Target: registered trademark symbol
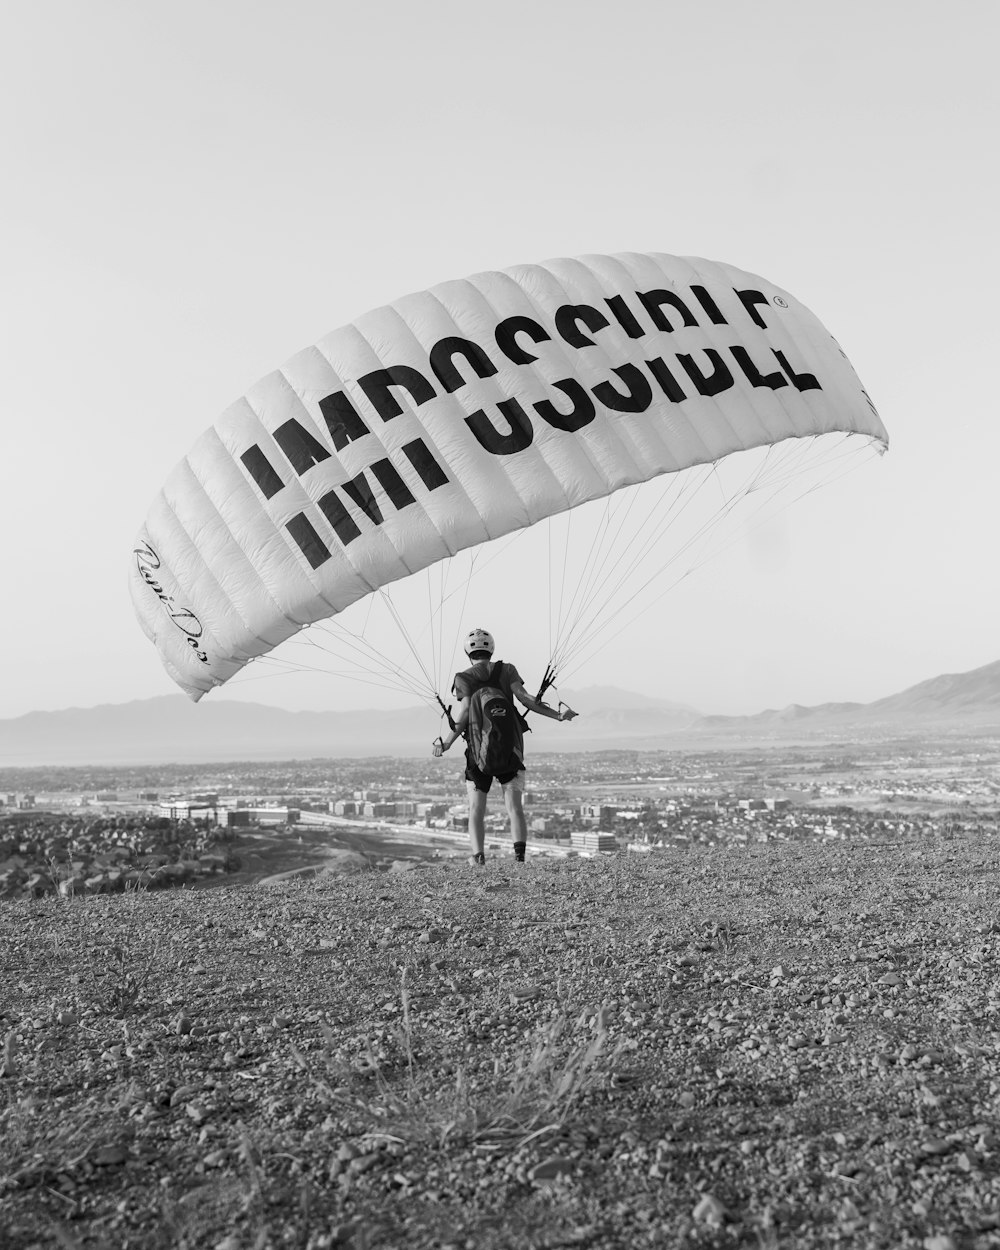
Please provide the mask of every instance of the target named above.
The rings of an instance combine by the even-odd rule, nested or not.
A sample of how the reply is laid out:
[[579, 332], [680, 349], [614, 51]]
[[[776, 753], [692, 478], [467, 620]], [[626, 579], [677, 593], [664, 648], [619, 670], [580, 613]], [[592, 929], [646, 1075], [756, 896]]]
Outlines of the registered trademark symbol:
[[773, 300], [774, 304], [781, 308], [787, 308], [788, 306], [787, 302], [783, 298], [779, 296], [775, 296]]

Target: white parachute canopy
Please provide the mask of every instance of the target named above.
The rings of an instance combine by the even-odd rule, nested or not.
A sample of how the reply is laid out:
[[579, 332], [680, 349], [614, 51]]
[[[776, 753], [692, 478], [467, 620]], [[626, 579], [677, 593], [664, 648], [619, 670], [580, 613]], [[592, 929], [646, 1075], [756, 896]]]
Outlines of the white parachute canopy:
[[[794, 297], [760, 277], [704, 259], [632, 253], [561, 260], [482, 274], [405, 297], [330, 334], [266, 377], [224, 413], [169, 476], [136, 540], [129, 583], [138, 618], [172, 678], [195, 700], [265, 656], [277, 669], [328, 665], [435, 700], [466, 621], [477, 573], [500, 560], [513, 534], [550, 544], [546, 572], [551, 668], [581, 663], [664, 591], [663, 572], [681, 577], [727, 538], [724, 525], [737, 501], [795, 497], [887, 445], [886, 430], [846, 356], [822, 324]], [[395, 622], [405, 647], [397, 660], [371, 629], [375, 609]]]

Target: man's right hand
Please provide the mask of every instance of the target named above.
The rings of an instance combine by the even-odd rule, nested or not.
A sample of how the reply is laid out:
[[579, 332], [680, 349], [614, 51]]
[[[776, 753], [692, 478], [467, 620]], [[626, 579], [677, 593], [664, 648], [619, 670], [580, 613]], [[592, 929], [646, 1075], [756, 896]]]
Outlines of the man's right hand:
[[433, 742], [432, 753], [433, 757], [438, 758], [442, 757], [446, 749], [443, 742], [443, 739], [440, 737]]

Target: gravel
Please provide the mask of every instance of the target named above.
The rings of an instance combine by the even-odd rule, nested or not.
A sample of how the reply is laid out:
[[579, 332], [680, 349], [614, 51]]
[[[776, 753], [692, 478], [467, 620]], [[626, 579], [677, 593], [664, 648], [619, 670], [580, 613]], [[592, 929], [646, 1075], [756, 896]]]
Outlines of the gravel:
[[1000, 1245], [998, 894], [994, 847], [958, 842], [877, 847], [860, 854], [839, 846], [694, 849], [640, 857], [494, 859], [478, 871], [457, 858], [391, 871], [344, 872], [262, 886], [9, 902], [0, 909], [0, 1241], [5, 1247], [379, 1247], [858, 1246], [977, 1250]]

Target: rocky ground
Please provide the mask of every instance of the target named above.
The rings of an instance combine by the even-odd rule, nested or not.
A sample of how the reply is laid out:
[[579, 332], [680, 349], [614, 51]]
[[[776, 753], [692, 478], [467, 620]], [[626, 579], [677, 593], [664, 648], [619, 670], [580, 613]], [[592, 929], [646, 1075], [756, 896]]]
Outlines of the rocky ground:
[[457, 857], [374, 870], [360, 857], [338, 857], [336, 871], [264, 885], [7, 902], [0, 910], [0, 1242], [5, 1247], [413, 1248], [702, 1246], [879, 1247], [972, 1250], [1000, 1247], [1000, 1008], [997, 857], [994, 845], [950, 842], [924, 845], [721, 848], [602, 859], [494, 859], [478, 871]]

